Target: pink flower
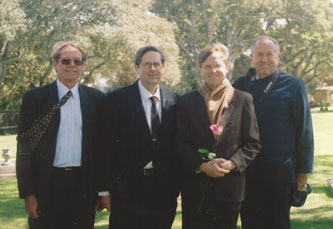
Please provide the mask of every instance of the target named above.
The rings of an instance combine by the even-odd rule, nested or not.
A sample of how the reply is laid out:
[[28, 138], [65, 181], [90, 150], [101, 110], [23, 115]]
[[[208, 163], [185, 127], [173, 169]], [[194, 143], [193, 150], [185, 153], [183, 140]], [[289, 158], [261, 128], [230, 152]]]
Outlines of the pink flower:
[[209, 126], [215, 136], [220, 135], [222, 135], [223, 131], [223, 126], [222, 126], [218, 124], [213, 124]]

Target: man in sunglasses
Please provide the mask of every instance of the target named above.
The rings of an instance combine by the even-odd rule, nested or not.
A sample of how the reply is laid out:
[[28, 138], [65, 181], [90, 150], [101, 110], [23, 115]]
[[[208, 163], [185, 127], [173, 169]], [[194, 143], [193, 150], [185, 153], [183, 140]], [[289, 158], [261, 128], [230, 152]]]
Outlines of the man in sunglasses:
[[72, 228], [93, 228], [95, 215], [96, 195], [94, 189], [96, 168], [95, 163], [97, 159], [95, 146], [98, 132], [99, 109], [103, 98], [103, 92], [78, 84], [80, 76], [84, 69], [85, 55], [81, 48], [73, 42], [59, 42], [54, 45], [51, 57], [57, 77], [55, 82], [29, 91], [23, 96], [20, 117], [18, 138], [17, 169], [17, 175], [19, 194], [25, 201], [25, 209], [29, 216], [28, 220], [29, 228], [47, 229]]

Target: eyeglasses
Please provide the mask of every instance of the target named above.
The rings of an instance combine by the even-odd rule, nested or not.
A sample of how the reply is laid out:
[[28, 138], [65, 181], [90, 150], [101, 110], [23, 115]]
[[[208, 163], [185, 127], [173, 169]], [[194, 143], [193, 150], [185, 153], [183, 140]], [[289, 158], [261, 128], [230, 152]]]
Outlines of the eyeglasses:
[[153, 65], [155, 69], [160, 68], [162, 66], [161, 63], [155, 62], [156, 63], [152, 63], [147, 62], [145, 63], [144, 63], [141, 65], [145, 68], [150, 69]]
[[[60, 59], [61, 64], [66, 65], [70, 65], [72, 61], [72, 59], [64, 58], [65, 59]], [[83, 61], [78, 59], [74, 59], [73, 61], [76, 66], [81, 66], [83, 65]]]

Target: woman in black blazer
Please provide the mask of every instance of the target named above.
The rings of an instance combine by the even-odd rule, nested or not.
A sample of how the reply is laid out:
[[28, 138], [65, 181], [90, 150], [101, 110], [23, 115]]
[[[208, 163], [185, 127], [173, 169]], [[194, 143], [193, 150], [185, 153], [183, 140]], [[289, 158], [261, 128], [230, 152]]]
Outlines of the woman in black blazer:
[[244, 199], [245, 189], [245, 169], [260, 151], [259, 133], [251, 95], [233, 88], [226, 76], [229, 70], [228, 57], [228, 49], [222, 44], [217, 43], [207, 46], [201, 50], [198, 60], [202, 77], [204, 82], [198, 89], [181, 96], [177, 108], [177, 143], [181, 161], [183, 178], [182, 187], [182, 217], [184, 229], [227, 228], [237, 228], [237, 221], [241, 203]]

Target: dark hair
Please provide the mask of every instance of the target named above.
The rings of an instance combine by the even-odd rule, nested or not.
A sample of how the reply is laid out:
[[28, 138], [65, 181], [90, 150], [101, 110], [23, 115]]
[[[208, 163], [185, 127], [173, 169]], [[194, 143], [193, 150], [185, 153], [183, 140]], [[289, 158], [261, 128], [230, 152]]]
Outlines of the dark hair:
[[223, 59], [226, 65], [229, 66], [228, 59], [229, 53], [228, 48], [224, 45], [220, 43], [215, 43], [206, 46], [202, 49], [201, 50], [198, 56], [198, 64], [200, 68], [205, 60], [213, 53], [216, 52], [222, 53], [223, 57]]
[[139, 66], [142, 60], [142, 58], [144, 55], [146, 53], [150, 51], [157, 52], [160, 54], [161, 58], [162, 65], [164, 65], [164, 60], [165, 62], [164, 56], [161, 50], [153, 46], [147, 46], [140, 48], [136, 53], [135, 58], [135, 62], [134, 62], [136, 66]]
[[261, 36], [260, 36], [252, 43], [251, 48], [251, 53], [254, 53], [254, 51], [258, 42], [258, 41], [265, 40], [269, 40], [275, 45], [277, 53], [280, 53], [280, 47], [278, 41], [272, 37], [265, 35]]
[[72, 41], [61, 41], [56, 43], [55, 43], [52, 50], [51, 55], [52, 59], [56, 61], [60, 59], [61, 54], [61, 50], [68, 46], [71, 46], [75, 48], [81, 52], [82, 58], [83, 63], [86, 59], [86, 55], [85, 54], [78, 44]]

